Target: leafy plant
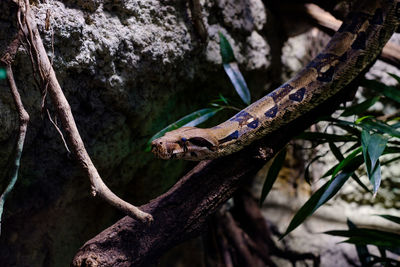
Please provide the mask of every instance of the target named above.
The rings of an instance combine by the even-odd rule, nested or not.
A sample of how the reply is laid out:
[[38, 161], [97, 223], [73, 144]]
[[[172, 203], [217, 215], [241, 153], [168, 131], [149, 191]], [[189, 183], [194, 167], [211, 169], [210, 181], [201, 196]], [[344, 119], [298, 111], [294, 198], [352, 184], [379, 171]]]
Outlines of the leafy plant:
[[[377, 263], [382, 263], [387, 264], [384, 266], [400, 266], [400, 260], [387, 257], [386, 251], [389, 251], [400, 256], [400, 236], [398, 233], [390, 232], [382, 230], [365, 228], [359, 228], [349, 220], [348, 221], [349, 230], [334, 230], [325, 232], [325, 234], [336, 236], [346, 237], [349, 238], [342, 242], [350, 243], [355, 245], [361, 263], [365, 266], [372, 266]], [[377, 215], [399, 225], [399, 232], [400, 230], [400, 217], [389, 215]], [[380, 252], [380, 256], [370, 253], [367, 246], [376, 246]]]
[[[379, 189], [382, 180], [381, 171], [381, 166], [386, 165], [400, 159], [400, 144], [399, 117], [395, 114], [378, 116], [369, 109], [376, 103], [383, 101], [387, 102], [400, 103], [400, 92], [395, 86], [388, 86], [380, 82], [372, 80], [364, 80], [361, 84], [382, 95], [369, 98], [359, 104], [352, 105], [344, 109], [341, 115], [322, 118], [319, 120], [329, 123], [324, 132], [304, 132], [296, 138], [310, 141], [315, 145], [328, 144], [331, 152], [338, 162], [320, 177], [330, 179], [310, 197], [294, 216], [282, 237], [294, 230], [320, 207], [337, 194], [351, 176], [365, 191], [370, 192], [367, 185], [363, 184], [356, 173], [363, 165], [372, 188], [372, 193], [371, 197], [375, 197]], [[327, 153], [320, 155], [316, 155], [307, 166], [305, 170], [305, 178], [310, 184], [309, 169], [312, 163], [323, 157]], [[364, 233], [362, 229], [352, 227], [349, 234]], [[339, 130], [345, 133], [339, 135], [326, 132], [331, 129]], [[382, 162], [381, 155], [392, 155], [392, 159]], [[400, 83], [400, 77], [390, 74], [395, 79]], [[274, 169], [273, 173], [279, 173], [279, 169]], [[349, 241], [360, 241], [355, 237]], [[332, 232], [336, 234], [345, 234], [342, 232]], [[371, 244], [375, 244], [371, 238]], [[388, 246], [392, 243], [384, 243]], [[381, 233], [377, 230], [376, 234]]]
[[[177, 129], [181, 127], [196, 126], [204, 122], [219, 112], [226, 109], [231, 109], [239, 112], [241, 109], [230, 104], [230, 101], [221, 94], [220, 93], [218, 99], [214, 100], [210, 103], [211, 108], [204, 108], [193, 112], [185, 116], [161, 130], [150, 138], [146, 145], [145, 151], [151, 151], [151, 142], [156, 139], [162, 136], [167, 132]], [[251, 97], [250, 92], [243, 76], [240, 71], [234, 55], [232, 47], [226, 37], [221, 33], [219, 33], [220, 41], [220, 52], [224, 69], [234, 87], [244, 104], [249, 105]]]

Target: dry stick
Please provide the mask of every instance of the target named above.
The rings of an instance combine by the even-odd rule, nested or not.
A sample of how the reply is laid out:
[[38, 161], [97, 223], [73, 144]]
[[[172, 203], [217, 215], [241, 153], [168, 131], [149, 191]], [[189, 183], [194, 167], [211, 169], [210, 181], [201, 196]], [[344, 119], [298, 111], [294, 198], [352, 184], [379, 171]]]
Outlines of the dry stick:
[[[337, 19], [328, 12], [324, 10], [318, 6], [314, 4], [306, 4], [305, 9], [307, 13], [312, 19], [316, 26], [320, 28], [327, 33], [332, 34], [337, 31], [342, 23], [342, 21]], [[380, 59], [396, 67], [400, 68], [400, 46], [392, 42], [388, 42], [384, 47], [380, 55]]]
[[[73, 154], [78, 160], [80, 166], [89, 178], [92, 186], [92, 193], [95, 197], [97, 195], [102, 199], [131, 217], [139, 220], [143, 222], [150, 222], [154, 219], [151, 215], [142, 211], [136, 207], [124, 201], [114, 194], [105, 184], [102, 180], [97, 170], [91, 160], [86, 150], [78, 130], [69, 104], [62, 91], [50, 62], [38, 31], [33, 13], [30, 9], [28, 0], [25, 0], [25, 33], [30, 40], [25, 40], [32, 45], [33, 52], [33, 56], [36, 62], [43, 84], [48, 84], [48, 91], [66, 134], [66, 138]], [[20, 9], [24, 8], [20, 4]]]
[[[10, 182], [3, 193], [0, 197], [0, 236], [1, 234], [1, 220], [5, 201], [8, 195], [12, 190], [18, 178], [18, 174], [20, 165], [20, 161], [22, 153], [28, 124], [29, 120], [29, 115], [24, 107], [14, 79], [12, 70], [11, 66], [13, 55], [8, 54], [0, 60], [6, 63], [7, 78], [10, 86], [10, 90], [13, 97], [14, 102], [18, 112], [19, 118], [19, 133], [16, 146], [16, 150], [15, 154], [14, 163], [12, 167], [11, 178]], [[17, 46], [15, 47], [14, 56], [19, 44], [18, 39], [15, 39], [18, 41], [11, 44]]]

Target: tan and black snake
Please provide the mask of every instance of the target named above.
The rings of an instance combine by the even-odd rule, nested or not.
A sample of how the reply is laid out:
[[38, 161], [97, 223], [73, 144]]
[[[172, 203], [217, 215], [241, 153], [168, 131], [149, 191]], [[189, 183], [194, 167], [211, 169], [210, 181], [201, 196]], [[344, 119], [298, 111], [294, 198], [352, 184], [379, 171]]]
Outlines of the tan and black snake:
[[400, 0], [368, 0], [359, 2], [356, 9], [348, 15], [341, 26], [324, 49], [305, 67], [290, 80], [270, 93], [244, 109], [228, 120], [214, 127], [205, 129], [193, 127], [185, 127], [169, 132], [152, 142], [152, 152], [157, 156], [164, 159], [180, 158], [190, 160], [199, 160], [216, 158], [230, 154], [240, 150], [249, 144], [304, 114], [336, 93], [348, 84], [370, 64], [374, 61], [399, 24], [400, 16]]

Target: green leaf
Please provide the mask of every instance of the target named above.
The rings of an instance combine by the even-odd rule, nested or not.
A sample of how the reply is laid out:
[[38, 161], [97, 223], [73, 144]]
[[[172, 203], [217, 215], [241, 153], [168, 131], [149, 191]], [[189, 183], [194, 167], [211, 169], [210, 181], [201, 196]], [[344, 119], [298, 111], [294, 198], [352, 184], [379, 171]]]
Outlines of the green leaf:
[[183, 117], [177, 121], [169, 125], [160, 131], [150, 138], [150, 139], [147, 143], [145, 151], [147, 151], [147, 152], [151, 150], [151, 142], [156, 139], [162, 136], [167, 132], [183, 127], [195, 126], [207, 120], [213, 116], [218, 112], [224, 108], [214, 109], [216, 108], [203, 108], [205, 109], [198, 110], [187, 115]]
[[398, 224], [400, 224], [400, 217], [395, 216], [391, 215], [376, 215], [386, 219]]
[[329, 146], [330, 150], [335, 157], [339, 162], [343, 160], [344, 158], [344, 157], [341, 152], [339, 148], [332, 142], [329, 142]]
[[242, 100], [245, 104], [249, 105], [251, 99], [250, 92], [248, 88], [244, 78], [242, 75], [236, 62], [232, 62], [230, 63], [224, 63], [223, 66], [226, 73], [230, 79], [236, 91]]
[[232, 62], [236, 61], [233, 51], [233, 50], [229, 42], [225, 36], [220, 32], [219, 31], [220, 43], [220, 52], [222, 59], [223, 64], [228, 64]]
[[295, 215], [291, 221], [286, 231], [280, 238], [280, 239], [287, 235], [301, 224], [305, 219], [316, 211], [320, 206], [324, 204], [334, 196], [340, 189], [348, 179], [352, 173], [343, 173], [338, 174], [335, 178], [327, 182], [310, 197], [309, 199], [300, 209]]
[[321, 155], [317, 156], [311, 160], [308, 164], [305, 169], [304, 177], [306, 182], [310, 185], [311, 185], [310, 175], [309, 173], [309, 169], [312, 163], [313, 163], [319, 159], [320, 158], [326, 155], [325, 153], [325, 155]]
[[373, 98], [365, 100], [365, 101], [359, 104], [351, 106], [345, 109], [343, 113], [339, 116], [344, 116], [344, 117], [361, 114], [361, 113], [365, 111], [373, 105], [378, 101], [380, 97], [378, 96]]
[[[330, 142], [329, 141], [329, 146], [331, 151], [339, 162], [343, 161], [344, 160], [344, 156], [343, 155], [339, 149], [334, 143]], [[354, 172], [352, 176], [351, 176], [365, 191], [370, 192], [367, 186], [363, 184], [361, 180], [359, 178]]]
[[[367, 266], [367, 265], [372, 259], [371, 255], [370, 254], [366, 245], [357, 245], [356, 243], [355, 247], [360, 261], [362, 265], [363, 266]], [[347, 219], [347, 224], [350, 230], [355, 229], [357, 229], [357, 227], [351, 220]]]
[[385, 133], [394, 137], [400, 138], [400, 131], [398, 131], [393, 127], [380, 121], [376, 121], [370, 120], [369, 119], [364, 121], [359, 125], [362, 127], [366, 130], [371, 130], [378, 131], [382, 133]]
[[300, 139], [308, 140], [310, 141], [323, 143], [328, 142], [342, 142], [357, 141], [357, 138], [353, 136], [349, 135], [341, 135], [324, 133], [316, 132], [304, 132], [295, 138]]
[[360, 228], [355, 229], [351, 229], [347, 231], [337, 231], [339, 230], [325, 232], [325, 234], [336, 236], [349, 237], [349, 239], [343, 242], [362, 245], [373, 245], [383, 247], [392, 251], [396, 251], [396, 248], [400, 248], [400, 235], [392, 232], [388, 232], [380, 230], [374, 229]]
[[387, 73], [392, 77], [400, 84], [400, 77], [393, 73]]
[[228, 99], [226, 98], [220, 93], [219, 95], [219, 99], [224, 103], [227, 105], [229, 105]]
[[361, 81], [361, 85], [367, 87], [376, 91], [393, 100], [400, 103], [400, 92], [397, 88], [392, 86], [388, 86], [380, 82], [373, 80], [369, 80], [365, 79]]
[[345, 158], [340, 162], [334, 170], [332, 174], [332, 178], [333, 178], [342, 170], [347, 167], [358, 154], [362, 151], [361, 147], [359, 147], [351, 153]]
[[[358, 155], [349, 161], [343, 169], [344, 170], [347, 172], [352, 172], [358, 169], [364, 162], [363, 157], [362, 155]], [[341, 163], [339, 163], [332, 167], [325, 173], [323, 175], [321, 178], [327, 177], [332, 175], [335, 170], [339, 165]]]
[[359, 124], [366, 119], [369, 119], [374, 117], [371, 115], [366, 115], [368, 116], [364, 116], [360, 118], [355, 121], [355, 124]]
[[371, 135], [367, 131], [363, 130], [361, 136], [361, 141], [363, 154], [368, 176], [373, 187], [373, 192], [374, 196], [375, 196], [380, 185], [381, 181], [381, 170], [380, 165], [379, 158], [385, 150], [386, 146], [388, 140], [383, 136], [379, 134], [375, 134]]
[[2, 68], [0, 68], [0, 80], [5, 79], [6, 79], [7, 75], [6, 73], [6, 69]]
[[265, 200], [273, 185], [276, 180], [285, 160], [286, 152], [286, 148], [283, 148], [277, 155], [272, 163], [270, 167], [265, 181], [263, 186], [261, 195], [260, 200], [260, 207], [262, 204]]

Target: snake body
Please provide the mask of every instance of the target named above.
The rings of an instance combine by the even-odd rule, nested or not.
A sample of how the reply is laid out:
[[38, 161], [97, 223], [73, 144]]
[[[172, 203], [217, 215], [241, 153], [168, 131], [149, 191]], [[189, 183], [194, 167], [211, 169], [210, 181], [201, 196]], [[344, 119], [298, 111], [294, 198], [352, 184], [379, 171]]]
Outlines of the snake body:
[[290, 80], [270, 93], [244, 109], [228, 120], [212, 128], [183, 127], [168, 133], [152, 142], [152, 150], [155, 155], [163, 159], [180, 158], [191, 160], [199, 160], [216, 158], [230, 154], [240, 150], [254, 141], [262, 137], [304, 114], [332, 96], [348, 84], [370, 64], [374, 61], [399, 24], [400, 18], [400, 0], [369, 0], [358, 2], [357, 9], [350, 13], [324, 49], [305, 67]]

